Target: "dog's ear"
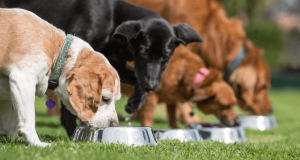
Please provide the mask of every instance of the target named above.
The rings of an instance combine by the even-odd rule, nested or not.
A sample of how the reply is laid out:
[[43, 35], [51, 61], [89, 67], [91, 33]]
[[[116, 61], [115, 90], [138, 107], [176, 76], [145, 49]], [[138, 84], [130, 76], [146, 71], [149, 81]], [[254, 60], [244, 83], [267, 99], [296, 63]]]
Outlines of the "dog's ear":
[[116, 28], [116, 29], [113, 35], [113, 38], [119, 39], [124, 43], [126, 43], [130, 41], [131, 39], [136, 38], [140, 35], [141, 31], [140, 33], [141, 27], [141, 23], [137, 21], [128, 21], [124, 22]]
[[210, 86], [207, 87], [194, 89], [193, 96], [191, 98], [192, 101], [201, 101], [209, 98], [214, 95], [212, 95], [212, 90]]
[[237, 100], [234, 93], [233, 89], [224, 81], [223, 81], [216, 83], [213, 87], [214, 93], [216, 93], [215, 97], [215, 101], [224, 106], [228, 106], [233, 105], [237, 102]]
[[201, 42], [203, 41], [201, 36], [197, 34], [195, 30], [193, 30], [190, 26], [186, 24], [180, 23], [181, 24], [172, 25], [174, 30], [177, 37], [176, 41], [175, 39], [175, 44], [178, 45], [181, 43], [181, 44], [186, 45], [189, 43], [194, 42]]
[[79, 69], [77, 72], [73, 73], [68, 77], [67, 76], [67, 80], [69, 83], [67, 89], [70, 95], [69, 96], [69, 100], [72, 106], [76, 112], [78, 117], [82, 120], [85, 121], [92, 119], [95, 115], [99, 107], [101, 101], [102, 95], [102, 88], [104, 77], [103, 75], [97, 74], [92, 72], [88, 69], [86, 68], [82, 68], [84, 69]]

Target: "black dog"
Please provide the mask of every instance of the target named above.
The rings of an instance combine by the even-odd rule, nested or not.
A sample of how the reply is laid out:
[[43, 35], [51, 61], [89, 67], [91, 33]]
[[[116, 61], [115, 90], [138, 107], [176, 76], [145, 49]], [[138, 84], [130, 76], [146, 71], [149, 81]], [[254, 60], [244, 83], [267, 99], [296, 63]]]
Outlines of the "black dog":
[[[159, 85], [161, 74], [165, 69], [174, 50], [180, 43], [185, 45], [191, 42], [202, 41], [201, 37], [189, 26], [184, 24], [171, 25], [157, 14], [149, 10], [135, 6], [121, 0], [0, 0], [0, 4], [5, 5], [1, 7], [16, 8], [22, 8], [33, 12], [45, 20], [68, 33], [73, 34], [85, 40], [97, 51], [102, 52], [116, 69], [120, 76], [121, 82], [135, 85], [134, 94], [129, 98], [128, 103], [125, 108], [128, 113], [132, 113], [138, 110], [143, 104], [145, 100], [146, 92], [152, 92], [156, 90]], [[76, 126], [76, 116], [72, 116], [62, 104], [62, 116], [61, 118], [62, 124], [67, 130], [69, 136], [71, 136]], [[134, 61], [136, 74], [126, 68], [126, 61]]]

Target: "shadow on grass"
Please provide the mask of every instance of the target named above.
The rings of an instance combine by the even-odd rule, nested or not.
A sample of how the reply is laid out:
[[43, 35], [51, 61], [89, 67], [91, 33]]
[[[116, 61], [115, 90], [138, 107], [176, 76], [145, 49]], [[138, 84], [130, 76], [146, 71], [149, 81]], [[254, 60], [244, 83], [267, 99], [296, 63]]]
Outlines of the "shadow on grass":
[[[59, 136], [55, 135], [41, 134], [43, 135], [39, 135], [40, 140], [43, 142], [47, 142], [64, 141], [68, 141], [66, 142], [72, 141], [66, 136]], [[14, 139], [10, 137], [6, 137], [0, 136], [0, 144], [7, 144], [16, 145], [20, 145], [24, 144], [25, 146], [25, 142], [24, 139], [22, 135], [19, 135], [19, 138], [16, 138]]]
[[21, 138], [16, 138], [14, 139], [10, 137], [6, 137], [0, 136], [0, 144], [7, 144], [16, 145], [20, 145], [25, 144], [25, 143], [24, 139], [20, 137]]
[[[161, 119], [154, 119], [153, 125], [154, 124], [159, 124], [157, 125], [162, 124], [164, 125], [169, 123], [168, 122], [168, 121]], [[119, 118], [119, 122], [124, 122], [128, 122], [124, 120], [126, 119], [122, 118]], [[141, 121], [135, 120], [131, 120], [130, 121], [135, 122], [139, 122]]]
[[35, 116], [36, 114], [36, 117], [48, 117], [46, 113], [42, 113], [36, 112]]
[[45, 141], [49, 142], [54, 141], [59, 141], [57, 140], [62, 141], [70, 141], [71, 139], [69, 137], [65, 136], [49, 135], [50, 134], [43, 134], [39, 135], [39, 136], [41, 140], [41, 141]]
[[57, 128], [61, 127], [61, 124], [59, 124], [51, 122], [43, 122], [40, 121], [36, 122], [36, 127], [44, 127]]

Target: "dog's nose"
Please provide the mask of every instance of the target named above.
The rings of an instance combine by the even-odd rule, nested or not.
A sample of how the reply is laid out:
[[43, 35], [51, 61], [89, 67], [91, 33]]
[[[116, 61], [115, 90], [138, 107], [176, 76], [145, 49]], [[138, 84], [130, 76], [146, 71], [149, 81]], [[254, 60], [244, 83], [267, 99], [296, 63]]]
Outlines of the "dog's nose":
[[119, 123], [118, 122], [114, 120], [115, 121], [110, 121], [110, 127], [119, 127]]
[[270, 114], [273, 113], [273, 112], [274, 111], [272, 107], [269, 112]]
[[156, 89], [155, 85], [151, 84], [150, 84], [144, 88], [144, 92], [145, 90], [146, 92], [151, 93], [155, 91]]
[[224, 125], [228, 127], [240, 126], [241, 122], [240, 124], [240, 119], [238, 117], [232, 120], [230, 120], [224, 117], [219, 117], [220, 122]]
[[234, 126], [240, 126], [241, 125], [241, 121], [239, 117], [238, 116], [235, 120]]

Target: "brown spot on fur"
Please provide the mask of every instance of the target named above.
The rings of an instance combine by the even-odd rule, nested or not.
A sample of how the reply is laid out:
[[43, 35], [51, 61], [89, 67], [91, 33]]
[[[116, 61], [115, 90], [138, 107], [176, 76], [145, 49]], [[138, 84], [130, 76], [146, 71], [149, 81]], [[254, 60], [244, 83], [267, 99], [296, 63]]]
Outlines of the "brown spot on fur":
[[0, 9], [0, 20], [1, 28], [0, 33], [1, 37], [0, 44], [0, 68], [7, 68], [12, 65], [18, 63], [18, 67], [31, 67], [30, 64], [34, 63], [43, 62], [48, 64], [49, 68], [53, 68], [53, 64], [54, 65], [64, 41], [66, 35], [62, 31], [54, 27], [45, 21], [27, 11], [19, 9]]

